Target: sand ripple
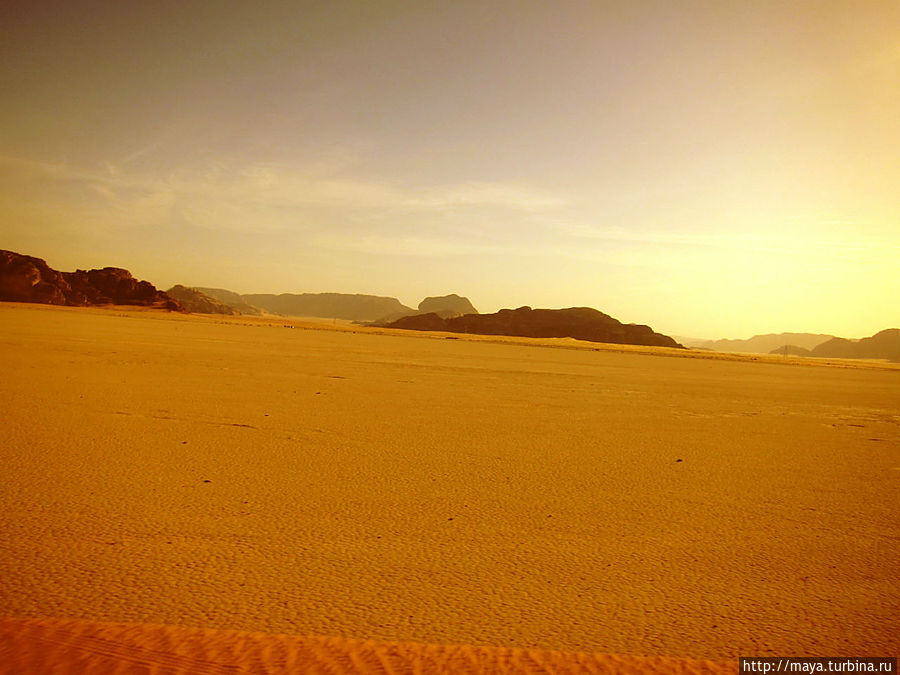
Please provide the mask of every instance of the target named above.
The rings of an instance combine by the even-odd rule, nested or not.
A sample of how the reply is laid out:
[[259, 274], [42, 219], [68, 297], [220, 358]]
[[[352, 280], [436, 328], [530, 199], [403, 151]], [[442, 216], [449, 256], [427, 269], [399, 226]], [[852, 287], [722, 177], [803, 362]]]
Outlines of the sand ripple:
[[209, 675], [247, 673], [381, 673], [390, 674], [423, 673], [727, 673], [736, 672], [736, 663], [678, 659], [460, 645], [432, 645], [404, 642], [381, 642], [317, 636], [306, 637], [142, 624], [115, 624], [78, 620], [1, 618], [0, 623], [0, 675], [41, 674], [106, 675], [134, 673]]

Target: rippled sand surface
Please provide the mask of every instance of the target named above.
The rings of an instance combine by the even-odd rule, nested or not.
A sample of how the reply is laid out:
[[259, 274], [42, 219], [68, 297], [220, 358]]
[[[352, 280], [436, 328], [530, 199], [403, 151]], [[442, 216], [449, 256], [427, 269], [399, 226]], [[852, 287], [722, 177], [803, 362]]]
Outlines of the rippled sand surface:
[[51, 673], [58, 675], [103, 675], [145, 673], [191, 675], [210, 675], [242, 673], [276, 674], [303, 673], [389, 674], [434, 673], [631, 675], [661, 673], [702, 674], [737, 673], [737, 663], [658, 657], [643, 657], [511, 648], [368, 641], [328, 637], [305, 637], [140, 624], [108, 624], [82, 620], [0, 619], [0, 674]]
[[[150, 313], [0, 304], [0, 408], [3, 417], [0, 492], [0, 613], [13, 617], [79, 619], [367, 640], [724, 660], [743, 654], [894, 655], [900, 651], [900, 373], [896, 368], [787, 365], [774, 359], [673, 358], [653, 349], [619, 349], [555, 342], [559, 349], [518, 340], [449, 339], [299, 322], [221, 320]], [[27, 630], [60, 629], [45, 620]]]

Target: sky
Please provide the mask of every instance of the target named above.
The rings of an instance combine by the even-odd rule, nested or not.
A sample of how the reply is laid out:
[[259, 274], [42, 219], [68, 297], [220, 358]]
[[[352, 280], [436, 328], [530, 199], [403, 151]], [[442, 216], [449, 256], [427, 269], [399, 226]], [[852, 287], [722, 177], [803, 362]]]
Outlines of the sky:
[[180, 3], [94, 0], [3, 0], [0, 4], [0, 247], [43, 258], [58, 270], [118, 265], [164, 289], [176, 284], [227, 288], [241, 293], [338, 292], [393, 296], [413, 307], [425, 296], [460, 293], [484, 313], [506, 307], [595, 307], [625, 322], [645, 323], [668, 335], [720, 338], [790, 330], [860, 337], [900, 324], [900, 8], [896, 0], [532, 1], [379, 2], [200, 0]]

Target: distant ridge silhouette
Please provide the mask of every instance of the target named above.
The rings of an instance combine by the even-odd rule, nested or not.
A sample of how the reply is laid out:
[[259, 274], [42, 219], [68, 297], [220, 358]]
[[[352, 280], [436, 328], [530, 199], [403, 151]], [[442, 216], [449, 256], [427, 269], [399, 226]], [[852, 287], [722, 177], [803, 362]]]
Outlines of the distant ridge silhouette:
[[468, 314], [479, 314], [468, 298], [453, 293], [445, 296], [427, 297], [420, 302], [417, 311], [410, 309], [406, 311], [395, 312], [380, 318], [369, 325], [385, 326], [404, 317], [432, 313], [444, 319], [462, 316]]
[[747, 339], [692, 340], [684, 339], [684, 344], [691, 348], [709, 349], [722, 352], [770, 353], [787, 345], [792, 345], [809, 350], [833, 338], [833, 335], [804, 333], [788, 333], [756, 335]]
[[361, 321], [372, 321], [393, 312], [412, 311], [396, 298], [358, 294], [324, 293], [310, 293], [296, 294], [284, 293], [279, 295], [267, 294], [250, 294], [241, 296], [243, 300], [266, 311], [282, 315], [333, 318]]
[[230, 307], [238, 313], [246, 315], [262, 315], [264, 311], [259, 308], [245, 302], [240, 294], [229, 290], [219, 288], [197, 287], [192, 287], [196, 290]]
[[450, 318], [450, 312], [460, 317], [469, 314], [479, 314], [468, 298], [460, 296], [456, 294], [436, 297], [428, 297], [419, 302], [418, 309], [420, 313], [428, 313], [432, 312], [437, 313], [444, 318]]
[[404, 317], [387, 325], [388, 327], [413, 330], [548, 338], [566, 337], [595, 342], [684, 348], [670, 337], [655, 332], [647, 325], [623, 324], [610, 316], [592, 308], [544, 309], [533, 309], [527, 306], [516, 309], [503, 309], [493, 314], [471, 314], [445, 319], [433, 313]]
[[180, 285], [176, 285], [166, 291], [168, 295], [178, 301], [188, 312], [212, 314], [234, 315], [239, 313], [232, 307], [206, 294], [195, 288], [187, 287]]
[[843, 338], [834, 338], [814, 348], [809, 355], [817, 357], [876, 359], [886, 359], [900, 363], [900, 328], [890, 328], [854, 342]]

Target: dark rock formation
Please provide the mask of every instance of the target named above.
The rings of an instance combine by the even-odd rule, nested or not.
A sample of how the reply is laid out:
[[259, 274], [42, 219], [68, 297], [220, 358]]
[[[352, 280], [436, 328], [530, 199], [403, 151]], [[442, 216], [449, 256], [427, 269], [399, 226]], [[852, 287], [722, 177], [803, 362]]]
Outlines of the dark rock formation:
[[232, 307], [221, 302], [209, 296], [195, 288], [187, 287], [180, 285], [176, 285], [166, 291], [168, 295], [180, 303], [188, 312], [211, 314], [233, 315], [238, 313]]
[[808, 356], [812, 353], [810, 350], [800, 346], [794, 345], [784, 345], [775, 349], [774, 349], [769, 352], [771, 354], [800, 356]]
[[137, 281], [127, 270], [113, 267], [106, 267], [101, 269], [81, 270], [71, 273], [63, 273], [73, 291], [81, 295], [76, 304], [95, 305], [107, 304], [130, 305], [152, 305], [158, 300], [165, 300], [157, 297], [160, 293], [153, 285], [146, 281]]
[[812, 349], [811, 356], [818, 357], [844, 358], [883, 359], [900, 362], [900, 329], [894, 328], [881, 331], [870, 337], [863, 338], [855, 342], [841, 338], [834, 338]]
[[181, 311], [182, 307], [165, 293], [158, 290], [149, 282], [136, 280], [127, 270], [111, 267], [71, 272], [60, 272], [49, 267], [44, 260], [4, 250], [0, 252], [0, 300], [76, 306], [104, 305], [109, 304], [149, 306]]
[[522, 307], [515, 310], [505, 309], [493, 314], [471, 314], [445, 319], [433, 313], [404, 317], [388, 325], [388, 327], [415, 330], [440, 331], [489, 335], [498, 335], [549, 338], [569, 337], [594, 342], [656, 346], [681, 347], [676, 341], [667, 336], [656, 333], [648, 326], [622, 323], [606, 314], [590, 308], [573, 308], [556, 310]]
[[418, 305], [418, 311], [410, 309], [389, 314], [381, 317], [375, 321], [367, 324], [374, 326], [386, 326], [402, 318], [409, 316], [414, 316], [432, 313], [443, 319], [461, 316], [468, 314], [478, 314], [478, 312], [467, 298], [454, 294], [443, 296], [427, 297]]
[[242, 295], [226, 289], [198, 287], [194, 287], [194, 289], [230, 307], [238, 313], [245, 315], [253, 315], [258, 316], [263, 314], [263, 310], [244, 301]]
[[433, 313], [437, 314], [443, 318], [451, 318], [454, 316], [462, 316], [468, 314], [479, 314], [468, 298], [454, 294], [436, 297], [426, 297], [418, 306], [419, 313]]
[[242, 296], [243, 301], [269, 312], [285, 315], [348, 319], [358, 321], [372, 321], [395, 312], [412, 312], [411, 308], [404, 306], [396, 298], [355, 294], [321, 293], [319, 294], [250, 294]]
[[0, 300], [9, 301], [64, 305], [69, 304], [65, 293], [72, 293], [72, 289], [61, 273], [49, 267], [44, 260], [0, 249]]

